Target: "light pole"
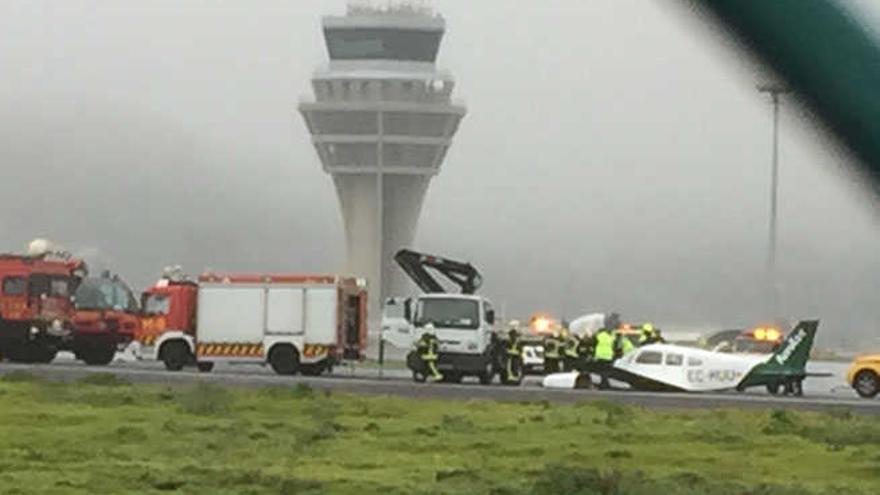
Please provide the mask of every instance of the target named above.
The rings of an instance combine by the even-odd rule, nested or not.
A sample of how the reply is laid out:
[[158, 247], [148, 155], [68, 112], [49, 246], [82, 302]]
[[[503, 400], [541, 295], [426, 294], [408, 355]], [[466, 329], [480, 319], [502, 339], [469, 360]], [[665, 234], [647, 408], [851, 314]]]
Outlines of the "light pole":
[[765, 93], [770, 95], [773, 108], [773, 129], [771, 178], [769, 222], [769, 237], [767, 259], [767, 269], [770, 289], [772, 319], [779, 318], [779, 294], [777, 276], [777, 245], [778, 211], [779, 153], [779, 115], [781, 100], [781, 96], [791, 91], [786, 87], [776, 83], [760, 84], [757, 88], [760, 93]]

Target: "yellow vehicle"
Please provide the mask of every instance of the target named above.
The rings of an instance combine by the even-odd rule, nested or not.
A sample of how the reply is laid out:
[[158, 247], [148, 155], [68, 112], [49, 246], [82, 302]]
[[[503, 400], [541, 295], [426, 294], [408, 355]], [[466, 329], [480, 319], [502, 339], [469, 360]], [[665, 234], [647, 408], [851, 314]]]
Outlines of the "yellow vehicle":
[[862, 398], [873, 398], [880, 393], [880, 353], [877, 354], [870, 354], [857, 357], [850, 367], [847, 374], [847, 381]]

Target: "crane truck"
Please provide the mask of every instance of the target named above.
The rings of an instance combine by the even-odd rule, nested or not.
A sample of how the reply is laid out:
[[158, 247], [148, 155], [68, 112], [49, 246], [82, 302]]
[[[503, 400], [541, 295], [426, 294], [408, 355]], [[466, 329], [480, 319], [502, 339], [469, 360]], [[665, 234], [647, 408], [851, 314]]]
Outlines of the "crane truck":
[[[438, 366], [444, 377], [444, 381], [458, 383], [466, 376], [476, 376], [481, 384], [488, 385], [502, 369], [505, 349], [495, 330], [496, 315], [490, 300], [475, 294], [482, 284], [482, 277], [470, 263], [462, 262], [405, 249], [397, 252], [394, 258], [396, 262], [424, 293], [410, 298], [392, 298], [386, 301], [382, 325], [382, 339], [397, 348], [412, 349], [413, 345], [421, 336], [428, 324], [432, 325], [439, 341]], [[415, 352], [411, 351], [406, 359], [415, 381], [423, 381], [424, 377]], [[460, 288], [460, 293], [449, 293], [430, 271], [438, 272]]]
[[163, 362], [167, 370], [176, 371], [195, 364], [200, 371], [209, 372], [216, 362], [268, 364], [278, 375], [319, 375], [330, 370], [340, 361], [361, 359], [366, 346], [366, 285], [363, 279], [321, 275], [206, 273], [194, 281], [179, 276], [165, 276], [143, 294], [142, 302], [144, 315], [138, 339], [141, 343], [150, 344], [157, 359]]

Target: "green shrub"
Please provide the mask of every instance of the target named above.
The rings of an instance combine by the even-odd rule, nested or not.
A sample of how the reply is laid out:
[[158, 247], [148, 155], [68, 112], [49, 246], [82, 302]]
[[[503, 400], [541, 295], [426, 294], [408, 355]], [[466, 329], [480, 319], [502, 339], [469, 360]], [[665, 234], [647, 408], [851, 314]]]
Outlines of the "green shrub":
[[593, 403], [593, 407], [605, 413], [604, 424], [613, 428], [625, 424], [631, 423], [635, 417], [635, 412], [632, 407], [607, 400], [600, 400]]
[[322, 483], [312, 480], [305, 480], [293, 478], [289, 478], [282, 481], [280, 485], [280, 489], [279, 493], [282, 495], [315, 495], [325, 493], [325, 491]]
[[471, 481], [478, 480], [479, 478], [478, 474], [474, 471], [470, 469], [447, 469], [445, 470], [439, 470], [435, 472], [435, 481], [442, 482], [458, 480], [465, 481]]
[[134, 405], [136, 402], [134, 395], [127, 389], [102, 389], [98, 390], [94, 390], [83, 393], [78, 393], [71, 394], [67, 401], [75, 402], [90, 405], [90, 406], [107, 408]]
[[455, 415], [443, 415], [439, 427], [440, 430], [450, 433], [466, 433], [473, 432], [476, 428], [474, 423], [469, 419], [462, 415], [453, 414]]
[[22, 370], [15, 370], [10, 372], [3, 374], [1, 379], [3, 382], [14, 383], [45, 382], [46, 381], [44, 377], [36, 375], [28, 371]]
[[800, 430], [800, 426], [798, 423], [797, 418], [788, 411], [784, 409], [774, 409], [770, 414], [769, 421], [762, 430], [766, 434], [774, 435], [797, 434]]
[[78, 383], [87, 385], [104, 386], [116, 387], [119, 386], [127, 386], [131, 384], [128, 380], [119, 377], [113, 373], [103, 372], [91, 373], [79, 379]]
[[591, 468], [584, 469], [552, 464], [546, 467], [537, 477], [531, 491], [532, 495], [594, 495], [617, 494], [616, 478], [606, 479], [598, 470]]
[[299, 383], [293, 387], [292, 392], [293, 397], [302, 399], [305, 398], [312, 398], [314, 395], [314, 389], [309, 385], [305, 383]]
[[798, 435], [806, 439], [827, 444], [840, 450], [844, 446], [880, 445], [880, 423], [869, 418], [858, 418], [854, 419], [836, 420], [825, 421], [820, 424], [804, 426], [798, 431]]
[[116, 439], [125, 443], [139, 443], [145, 441], [147, 438], [147, 434], [142, 428], [133, 426], [120, 426], [115, 431]]
[[200, 383], [196, 386], [186, 391], [179, 392], [177, 396], [177, 400], [182, 410], [190, 414], [202, 416], [224, 415], [230, 411], [234, 400], [231, 394], [225, 389], [214, 385], [204, 383]]

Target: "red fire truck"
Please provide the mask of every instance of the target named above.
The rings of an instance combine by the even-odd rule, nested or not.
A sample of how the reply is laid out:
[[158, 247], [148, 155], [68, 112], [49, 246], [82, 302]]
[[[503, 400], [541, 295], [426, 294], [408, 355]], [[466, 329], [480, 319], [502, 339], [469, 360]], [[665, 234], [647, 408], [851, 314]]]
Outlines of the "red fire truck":
[[143, 317], [137, 340], [145, 346], [152, 346], [156, 359], [163, 361], [167, 370], [176, 371], [188, 365], [197, 365], [200, 371], [210, 371], [216, 362], [269, 364], [276, 373], [317, 375], [330, 370], [339, 361], [361, 359], [366, 346], [366, 308], [367, 294], [364, 280], [333, 276], [270, 274], [210, 274], [201, 275], [197, 283], [178, 276], [165, 277], [142, 295]]
[[77, 287], [74, 300], [75, 312], [72, 318], [72, 332], [67, 346], [81, 360], [90, 365], [106, 365], [112, 361], [117, 350], [132, 341], [140, 328], [140, 310], [138, 302], [130, 288], [117, 276], [111, 276], [109, 272], [105, 272], [99, 277], [84, 277]]
[[63, 348], [71, 333], [71, 317], [73, 313], [72, 295], [80, 280], [88, 272], [85, 263], [65, 253], [44, 252], [36, 255], [0, 255], [0, 279], [2, 286], [0, 293], [0, 354], [13, 361], [26, 362], [51, 362], [59, 350]]

